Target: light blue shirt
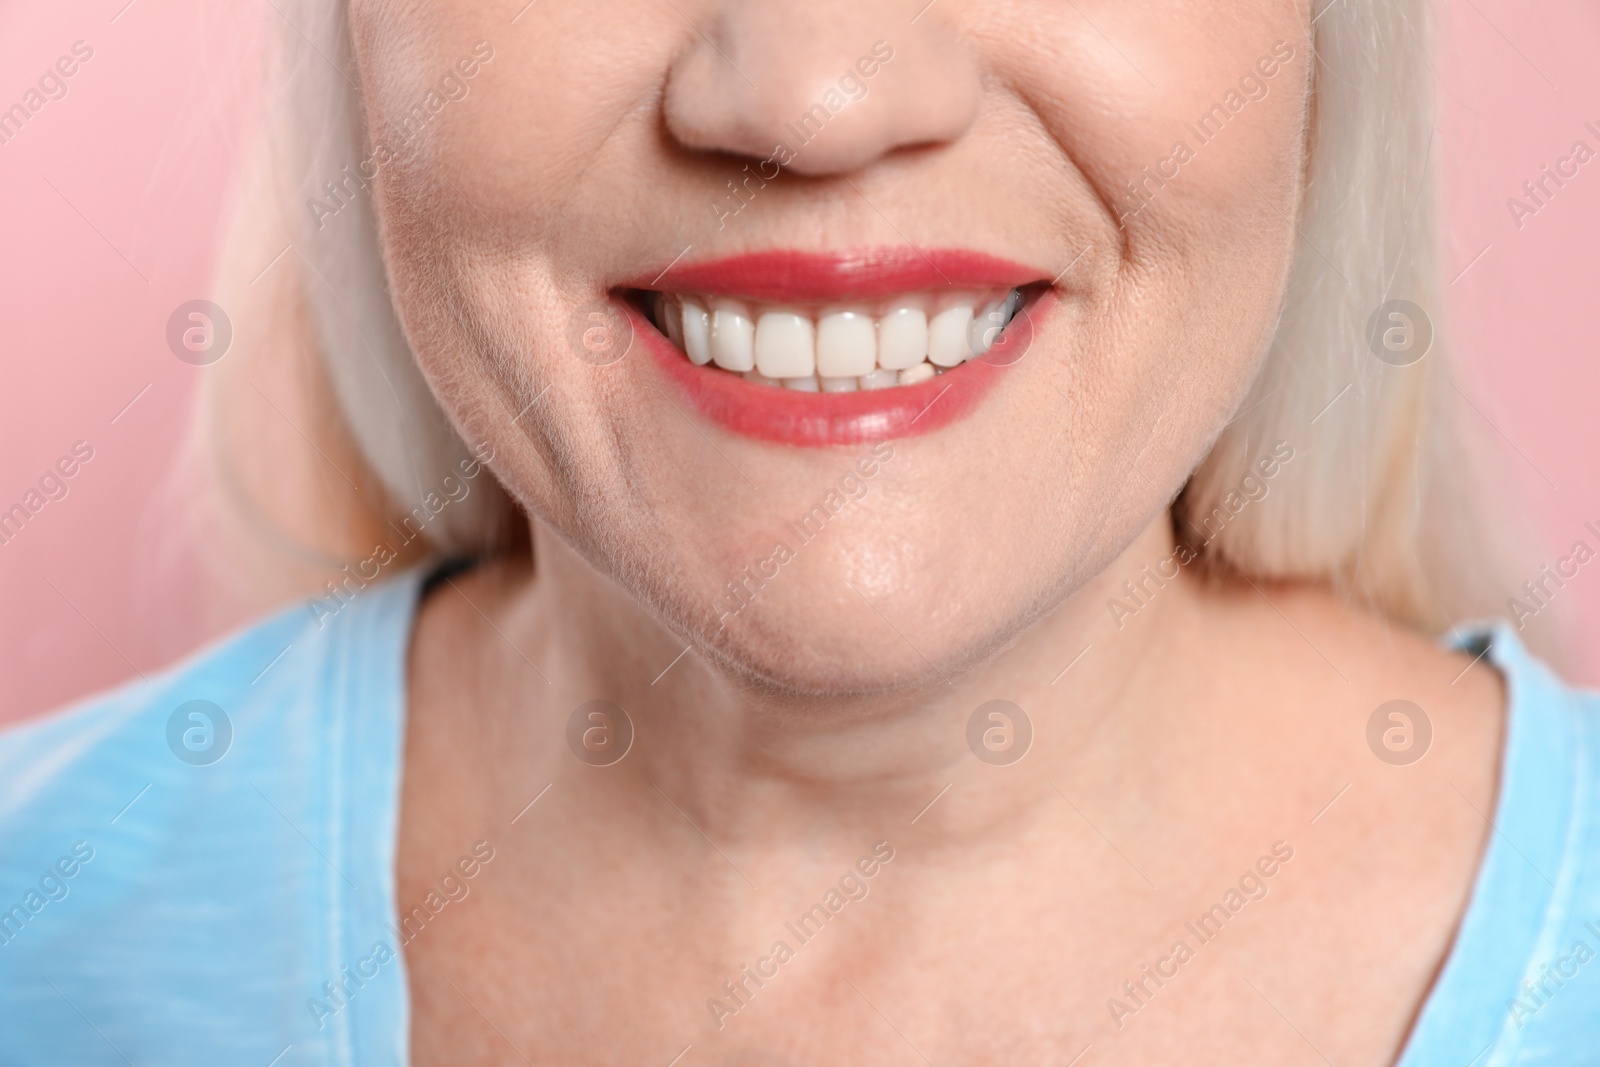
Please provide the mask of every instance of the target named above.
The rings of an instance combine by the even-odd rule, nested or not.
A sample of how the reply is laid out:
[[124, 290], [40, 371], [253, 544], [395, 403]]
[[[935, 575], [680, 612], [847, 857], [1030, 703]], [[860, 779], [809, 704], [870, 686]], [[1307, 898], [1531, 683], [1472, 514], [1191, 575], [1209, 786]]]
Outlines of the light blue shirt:
[[[140, 1065], [401, 1065], [408, 1061], [409, 1003], [394, 870], [404, 729], [406, 655], [423, 574], [415, 572], [364, 591], [332, 617], [297, 607], [254, 626], [171, 671], [0, 735], [0, 1064]], [[1495, 825], [1457, 940], [1414, 1028], [1400, 1067], [1502, 1067], [1509, 1064], [1600, 1065], [1600, 840], [1596, 840], [1596, 763], [1600, 695], [1567, 689], [1524, 650], [1509, 626], [1456, 634], [1462, 648], [1489, 641], [1488, 658], [1509, 681], [1509, 724]]]

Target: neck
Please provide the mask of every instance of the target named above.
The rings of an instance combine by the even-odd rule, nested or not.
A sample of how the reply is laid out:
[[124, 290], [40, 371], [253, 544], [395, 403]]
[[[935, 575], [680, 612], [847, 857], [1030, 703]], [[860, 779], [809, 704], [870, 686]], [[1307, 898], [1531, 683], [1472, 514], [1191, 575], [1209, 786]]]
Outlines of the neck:
[[[528, 695], [494, 705], [537, 735], [492, 753], [498, 760], [549, 750], [572, 709], [590, 699], [605, 698], [626, 709], [635, 733], [627, 758], [605, 772], [608, 785], [650, 793], [658, 789], [713, 840], [779, 840], [774, 834], [818, 825], [817, 819], [856, 821], [867, 811], [904, 826], [948, 786], [961, 802], [932, 808], [917, 826], [957, 837], [992, 832], [997, 823], [1021, 818], [1046, 799], [1090, 787], [1075, 770], [1081, 754], [1102, 725], [1124, 708], [1137, 707], [1145, 720], [1166, 702], [1153, 695], [1159, 679], [1139, 666], [1157, 660], [1181, 628], [1192, 625], [1195, 582], [1183, 574], [1162, 582], [1144, 578], [1145, 568], [1174, 555], [1170, 529], [1164, 514], [1100, 575], [985, 662], [925, 687], [846, 696], [796, 696], [740, 679], [666, 629], [625, 593], [543, 528], [533, 530], [537, 573], [512, 584], [495, 618], [504, 643], [487, 634], [512, 689]], [[1112, 783], [1107, 761], [1146, 759], [1137, 731], [1118, 728], [1109, 749], [1104, 736], [1095, 738], [1094, 780]], [[596, 772], [570, 757], [563, 746], [551, 763], [557, 784], [567, 775], [590, 788]], [[1022, 709], [990, 708], [970, 730], [975, 710], [998, 698]], [[517, 722], [496, 724], [491, 736], [516, 737]], [[1128, 578], [1145, 580], [1137, 601], [1123, 587]], [[536, 724], [525, 713], [530, 703], [550, 707]], [[1003, 761], [1025, 743], [1025, 757]], [[1114, 613], [1107, 604], [1114, 599], [1127, 610]]]

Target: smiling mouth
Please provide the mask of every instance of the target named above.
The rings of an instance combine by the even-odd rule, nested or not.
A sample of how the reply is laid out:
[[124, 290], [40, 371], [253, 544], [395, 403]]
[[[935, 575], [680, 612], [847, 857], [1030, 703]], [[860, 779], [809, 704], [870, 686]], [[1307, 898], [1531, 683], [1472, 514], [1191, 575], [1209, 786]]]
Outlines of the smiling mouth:
[[777, 249], [659, 267], [612, 290], [613, 298], [666, 382], [693, 411], [733, 433], [774, 444], [828, 447], [930, 434], [967, 417], [1017, 365], [1059, 303], [1053, 283], [1036, 268], [963, 248], [864, 247], [822, 253]]
[[781, 305], [707, 294], [637, 290], [628, 293], [633, 303], [692, 365], [715, 367], [760, 385], [804, 392], [838, 393], [886, 389], [924, 383], [990, 352], [1030, 295], [1031, 286], [960, 291], [913, 292], [867, 301], [811, 307]]

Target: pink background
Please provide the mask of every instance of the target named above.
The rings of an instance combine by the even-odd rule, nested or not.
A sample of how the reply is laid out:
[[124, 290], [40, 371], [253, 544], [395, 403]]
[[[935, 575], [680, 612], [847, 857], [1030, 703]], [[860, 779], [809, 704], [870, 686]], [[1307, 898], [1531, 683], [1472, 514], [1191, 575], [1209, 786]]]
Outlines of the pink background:
[[[94, 447], [94, 459], [71, 480], [69, 496], [46, 506], [0, 556], [0, 720], [31, 715], [166, 664], [208, 638], [206, 583], [170, 483], [204, 370], [181, 363], [166, 348], [163, 329], [174, 306], [208, 295], [233, 177], [254, 130], [258, 39], [271, 7], [183, 0], [94, 0], [75, 4], [12, 4], [0, 10], [0, 107], [9, 107], [78, 39], [92, 45], [95, 55], [69, 82], [69, 96], [46, 105], [0, 153], [0, 381], [0, 512], [11, 507], [79, 439]], [[1446, 6], [1439, 144], [1447, 177], [1446, 261], [1460, 389], [1504, 446], [1550, 560], [1600, 518], [1600, 360], [1595, 359], [1597, 284], [1600, 280], [1600, 160], [1591, 163], [1519, 230], [1505, 202], [1581, 137], [1600, 148], [1584, 121], [1600, 126], [1600, 10], [1577, 0], [1474, 0]], [[1574, 624], [1570, 676], [1600, 683], [1600, 567], [1588, 567], [1559, 594]]]

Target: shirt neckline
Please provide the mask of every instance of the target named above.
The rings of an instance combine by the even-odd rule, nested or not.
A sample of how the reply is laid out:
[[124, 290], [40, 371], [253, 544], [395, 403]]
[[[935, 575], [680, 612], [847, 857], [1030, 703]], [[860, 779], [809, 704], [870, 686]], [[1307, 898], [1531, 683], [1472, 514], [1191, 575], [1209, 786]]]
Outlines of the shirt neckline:
[[1489, 839], [1472, 885], [1469, 901], [1436, 982], [1422, 1006], [1397, 1067], [1450, 1063], [1468, 1067], [1490, 1067], [1513, 1060], [1523, 1030], [1509, 1008], [1526, 978], [1537, 977], [1537, 964], [1553, 955], [1573, 913], [1579, 888], [1581, 841], [1592, 831], [1588, 739], [1570, 712], [1568, 691], [1549, 669], [1530, 655], [1509, 623], [1497, 622], [1462, 627], [1445, 638], [1446, 646], [1480, 655], [1501, 671], [1507, 690], [1505, 737]]

